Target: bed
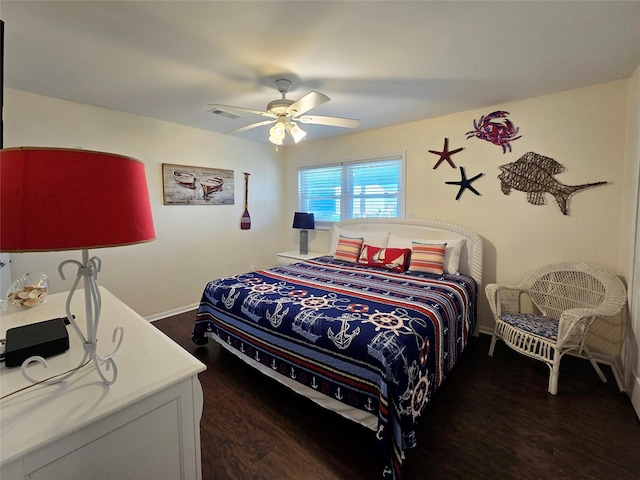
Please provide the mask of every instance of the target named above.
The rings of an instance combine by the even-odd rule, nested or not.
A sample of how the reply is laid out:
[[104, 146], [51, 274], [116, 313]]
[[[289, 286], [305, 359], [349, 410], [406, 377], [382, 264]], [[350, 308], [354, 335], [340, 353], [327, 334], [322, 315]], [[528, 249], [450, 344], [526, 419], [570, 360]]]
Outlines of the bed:
[[420, 414], [453, 367], [477, 327], [477, 299], [482, 280], [482, 239], [472, 231], [453, 224], [419, 219], [355, 219], [332, 226], [328, 255], [316, 259], [210, 281], [205, 287], [195, 320], [192, 340], [202, 345], [212, 338], [247, 363], [319, 404], [374, 431], [380, 451], [380, 478], [400, 479], [405, 452], [416, 445], [416, 428]]

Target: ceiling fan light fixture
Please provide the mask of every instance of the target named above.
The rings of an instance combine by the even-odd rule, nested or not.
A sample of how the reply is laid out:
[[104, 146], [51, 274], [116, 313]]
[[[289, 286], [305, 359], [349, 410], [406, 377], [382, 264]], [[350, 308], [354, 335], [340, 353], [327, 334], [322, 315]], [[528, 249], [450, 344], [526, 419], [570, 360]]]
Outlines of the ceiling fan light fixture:
[[270, 129], [270, 133], [269, 140], [270, 142], [276, 145], [282, 145], [285, 135], [285, 126], [279, 121]]
[[277, 146], [283, 145], [287, 132], [296, 144], [307, 136], [307, 132], [301, 129], [297, 123], [323, 125], [348, 128], [355, 128], [359, 126], [360, 121], [356, 119], [313, 115], [306, 115], [307, 112], [329, 101], [329, 97], [316, 91], [312, 91], [295, 101], [286, 98], [286, 94], [291, 87], [291, 81], [282, 78], [275, 80], [276, 86], [281, 94], [282, 98], [269, 102], [266, 111], [220, 104], [210, 104], [209, 112], [229, 117], [233, 116], [227, 109], [236, 110], [268, 118], [268, 120], [259, 121], [224, 133], [229, 134], [238, 134], [262, 126], [274, 124], [269, 131], [268, 141]]
[[292, 122], [292, 123], [288, 124], [287, 126], [287, 130], [288, 132], [291, 136], [296, 144], [298, 143], [306, 137], [307, 133], [307, 132], [301, 129], [297, 124]]

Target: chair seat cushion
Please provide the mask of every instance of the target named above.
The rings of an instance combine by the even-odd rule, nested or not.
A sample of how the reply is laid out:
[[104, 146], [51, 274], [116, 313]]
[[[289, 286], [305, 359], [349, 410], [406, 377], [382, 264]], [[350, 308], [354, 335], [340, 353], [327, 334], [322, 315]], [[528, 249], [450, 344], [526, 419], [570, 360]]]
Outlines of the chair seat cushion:
[[543, 337], [554, 341], [557, 340], [559, 322], [554, 318], [529, 314], [505, 314], [500, 316], [501, 320], [517, 328], [535, 335]]

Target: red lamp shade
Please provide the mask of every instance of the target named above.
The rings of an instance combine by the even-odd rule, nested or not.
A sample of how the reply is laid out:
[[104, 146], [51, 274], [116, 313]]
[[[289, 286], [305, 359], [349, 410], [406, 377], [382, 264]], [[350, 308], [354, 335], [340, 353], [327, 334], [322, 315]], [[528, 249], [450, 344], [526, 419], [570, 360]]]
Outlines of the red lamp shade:
[[102, 152], [57, 148], [21, 147], [0, 150], [0, 252], [19, 252], [88, 249], [135, 244], [155, 239], [155, 234], [144, 167], [143, 163], [128, 157]]

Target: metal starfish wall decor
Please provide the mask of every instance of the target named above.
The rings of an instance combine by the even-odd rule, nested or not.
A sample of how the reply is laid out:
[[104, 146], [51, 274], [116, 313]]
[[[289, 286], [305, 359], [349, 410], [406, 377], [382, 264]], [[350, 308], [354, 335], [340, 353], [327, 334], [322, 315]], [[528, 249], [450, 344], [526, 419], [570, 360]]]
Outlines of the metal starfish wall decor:
[[433, 169], [436, 169], [445, 159], [449, 163], [452, 168], [456, 168], [456, 167], [451, 158], [452, 155], [461, 151], [465, 148], [463, 147], [450, 151], [448, 150], [449, 146], [449, 139], [445, 137], [444, 142], [444, 146], [442, 151], [429, 150], [429, 153], [434, 153], [432, 154], [440, 155], [440, 159], [438, 161], [434, 166]]
[[457, 182], [455, 181], [445, 182], [446, 184], [451, 185], [459, 185], [460, 187], [456, 199], [458, 201], [465, 189], [469, 189], [470, 190], [477, 195], [480, 196], [480, 193], [476, 189], [471, 186], [471, 183], [479, 178], [485, 174], [481, 173], [469, 179], [467, 179], [464, 167], [460, 167], [461, 177], [461, 181]]

